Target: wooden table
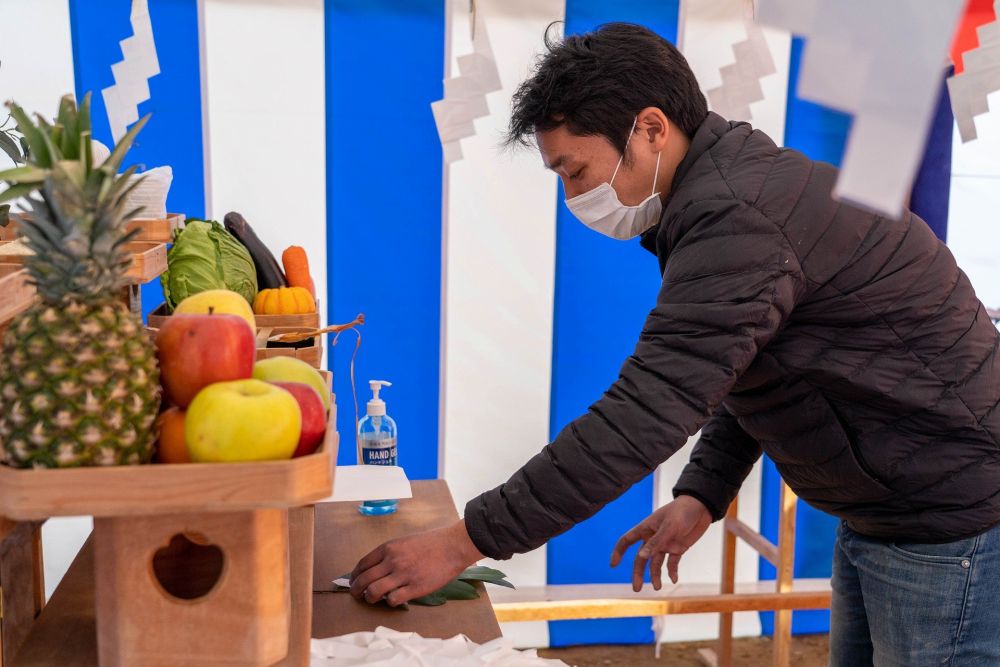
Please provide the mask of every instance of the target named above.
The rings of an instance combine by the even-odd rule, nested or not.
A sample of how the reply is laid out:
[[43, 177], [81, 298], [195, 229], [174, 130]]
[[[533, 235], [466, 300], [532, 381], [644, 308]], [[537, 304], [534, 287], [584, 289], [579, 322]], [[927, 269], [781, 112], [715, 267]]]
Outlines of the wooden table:
[[[444, 526], [459, 518], [446, 481], [441, 480], [412, 482], [413, 498], [401, 500], [396, 514], [376, 517], [366, 517], [358, 514], [357, 503], [324, 503], [316, 506], [316, 532], [313, 581], [315, 591], [328, 591], [333, 580], [352, 570], [362, 557], [384, 542], [401, 536]], [[349, 593], [315, 592], [313, 600], [313, 637], [321, 638], [374, 629], [380, 625], [400, 631], [416, 632], [425, 637], [449, 638], [461, 633], [480, 644], [502, 635], [489, 598], [480, 585], [480, 599], [450, 602], [440, 607], [425, 607], [410, 605], [408, 611], [356, 601]]]
[[[313, 591], [352, 569], [364, 554], [388, 539], [444, 525], [459, 518], [446, 483], [438, 480], [413, 483], [414, 498], [401, 501], [397, 514], [381, 517], [363, 517], [357, 512], [356, 503], [328, 503], [315, 506], [315, 545], [313, 575]], [[94, 604], [94, 563], [92, 542], [89, 538], [32, 628], [13, 663], [14, 667], [92, 667], [97, 664], [96, 619]], [[402, 631], [415, 631], [424, 636], [446, 638], [462, 633], [481, 643], [500, 636], [500, 629], [486, 593], [479, 600], [453, 601], [436, 608], [411, 606], [408, 612], [357, 602], [348, 593], [312, 593], [312, 637], [326, 637], [364, 630], [374, 630], [379, 624]], [[296, 612], [307, 610], [307, 604], [296, 604], [293, 597], [293, 625], [301, 627], [296, 621]], [[304, 656], [291, 656], [280, 664], [303, 664]], [[292, 577], [308, 576], [307, 570], [293, 564]], [[303, 508], [294, 512], [290, 520], [295, 523], [295, 514], [311, 510]]]

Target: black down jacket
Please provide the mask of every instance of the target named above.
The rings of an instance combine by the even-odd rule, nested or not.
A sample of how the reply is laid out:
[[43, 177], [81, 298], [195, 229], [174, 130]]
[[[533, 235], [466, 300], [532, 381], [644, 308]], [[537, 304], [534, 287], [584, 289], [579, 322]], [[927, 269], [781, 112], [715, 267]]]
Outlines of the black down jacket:
[[830, 196], [838, 172], [793, 150], [778, 148], [764, 133], [711, 113], [692, 139], [691, 148], [678, 169], [661, 222], [641, 240], [659, 259], [664, 282], [634, 351], [605, 395], [504, 484], [468, 502], [464, 515], [471, 538], [483, 553], [496, 559], [531, 550], [590, 516], [652, 471], [703, 426], [702, 435], [673, 492], [699, 498], [720, 519], [763, 448], [796, 493], [813, 506], [847, 520], [854, 531], [879, 539], [937, 543], [975, 535], [1000, 522], [1000, 336], [951, 253], [920, 218], [908, 212], [896, 222], [835, 202]]

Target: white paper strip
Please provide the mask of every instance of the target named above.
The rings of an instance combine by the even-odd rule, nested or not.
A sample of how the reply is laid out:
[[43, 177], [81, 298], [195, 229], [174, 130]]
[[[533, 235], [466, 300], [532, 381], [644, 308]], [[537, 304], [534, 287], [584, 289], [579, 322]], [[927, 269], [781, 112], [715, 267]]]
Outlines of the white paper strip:
[[473, 12], [473, 52], [459, 57], [458, 62], [459, 76], [444, 80], [444, 99], [431, 103], [432, 110], [442, 144], [445, 163], [451, 163], [462, 158], [460, 139], [476, 135], [474, 119], [489, 116], [486, 94], [500, 90], [502, 86], [486, 27], [480, 12]]
[[[990, 93], [1000, 90], [1000, 21], [996, 20], [979, 27], [977, 31], [979, 46], [966, 52], [963, 56], [964, 71], [948, 79], [948, 88], [953, 111], [962, 141], [967, 142], [977, 138], [975, 117], [989, 111], [987, 99]], [[1000, 0], [995, 0], [994, 7], [996, 15], [1000, 17]]]
[[741, 16], [746, 36], [744, 40], [731, 44], [735, 60], [720, 68], [721, 85], [707, 90], [707, 96], [712, 109], [727, 119], [748, 121], [752, 120], [751, 104], [765, 98], [760, 79], [776, 73], [776, 67], [762, 29], [754, 20], [753, 0], [695, 0], [695, 6], [686, 10], [686, 21], [712, 7], [722, 21]]
[[115, 84], [102, 90], [102, 92], [113, 137], [116, 143], [127, 131], [128, 126], [139, 120], [138, 105], [150, 98], [148, 79], [160, 73], [153, 35], [147, 0], [133, 0], [130, 17], [133, 35], [120, 42], [123, 60], [111, 66]]
[[954, 31], [965, 4], [964, 0], [842, 0], [835, 2], [820, 0], [760, 0], [757, 13], [758, 22], [781, 27], [807, 38], [798, 89], [802, 97], [855, 114], [839, 178], [833, 195], [887, 216], [898, 217], [903, 209], [923, 154], [929, 124], [938, 95], [940, 78]]
[[411, 486], [402, 468], [397, 466], [363, 465], [336, 466], [334, 490], [333, 495], [319, 502], [357, 502], [378, 500], [412, 498]]

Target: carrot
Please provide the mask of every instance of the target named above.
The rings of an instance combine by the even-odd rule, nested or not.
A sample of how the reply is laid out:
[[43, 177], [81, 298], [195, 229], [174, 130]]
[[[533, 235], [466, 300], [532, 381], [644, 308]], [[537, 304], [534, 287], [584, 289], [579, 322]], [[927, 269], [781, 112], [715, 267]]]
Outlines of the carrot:
[[315, 299], [315, 287], [310, 273], [308, 259], [304, 249], [298, 246], [290, 246], [282, 253], [282, 262], [289, 286], [296, 286], [306, 288]]

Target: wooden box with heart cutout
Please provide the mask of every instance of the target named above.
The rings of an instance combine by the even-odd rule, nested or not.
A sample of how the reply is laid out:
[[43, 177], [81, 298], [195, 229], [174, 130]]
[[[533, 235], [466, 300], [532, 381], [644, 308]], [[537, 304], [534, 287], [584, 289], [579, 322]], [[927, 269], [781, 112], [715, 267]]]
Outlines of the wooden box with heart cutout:
[[265, 509], [252, 511], [94, 519], [95, 562], [101, 565], [95, 584], [99, 660], [101, 665], [158, 665], [209, 664], [271, 665], [288, 655], [291, 606], [287, 509]]

